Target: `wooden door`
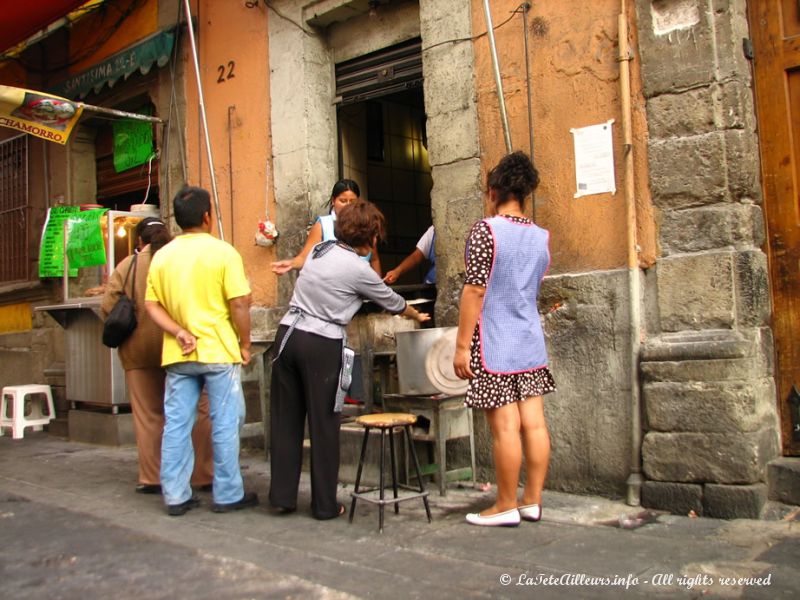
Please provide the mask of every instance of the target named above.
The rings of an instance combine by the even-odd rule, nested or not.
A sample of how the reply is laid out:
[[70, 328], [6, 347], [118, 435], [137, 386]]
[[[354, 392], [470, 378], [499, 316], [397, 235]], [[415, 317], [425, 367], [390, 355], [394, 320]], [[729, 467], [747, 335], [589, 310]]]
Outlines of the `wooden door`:
[[773, 302], [773, 329], [776, 351], [776, 383], [781, 416], [784, 454], [800, 455], [800, 397], [795, 389], [800, 390], [800, 0], [748, 0], [748, 7], [751, 36], [754, 48], [755, 89], [760, 136], [761, 160], [767, 233], [767, 246]]

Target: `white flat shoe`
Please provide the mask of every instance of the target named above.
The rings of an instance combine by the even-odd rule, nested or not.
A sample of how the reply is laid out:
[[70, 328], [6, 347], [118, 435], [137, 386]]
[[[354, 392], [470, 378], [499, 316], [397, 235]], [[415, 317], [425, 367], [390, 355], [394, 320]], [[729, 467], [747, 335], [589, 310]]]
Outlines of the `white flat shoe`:
[[493, 526], [516, 527], [521, 523], [520, 513], [516, 508], [503, 512], [488, 516], [481, 516], [480, 513], [470, 513], [466, 515], [467, 522], [474, 525], [483, 526]]
[[518, 509], [521, 519], [527, 521], [536, 522], [540, 521], [542, 514], [541, 506], [538, 504], [530, 504], [532, 505], [519, 506]]

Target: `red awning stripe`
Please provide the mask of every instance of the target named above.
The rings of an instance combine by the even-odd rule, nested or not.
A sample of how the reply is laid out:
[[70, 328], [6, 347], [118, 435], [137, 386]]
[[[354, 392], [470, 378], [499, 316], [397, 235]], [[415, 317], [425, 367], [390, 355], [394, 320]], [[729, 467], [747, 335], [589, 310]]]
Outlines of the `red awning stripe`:
[[22, 42], [86, 2], [86, 0], [50, 0], [42, 1], [0, 0], [0, 52], [5, 51]]

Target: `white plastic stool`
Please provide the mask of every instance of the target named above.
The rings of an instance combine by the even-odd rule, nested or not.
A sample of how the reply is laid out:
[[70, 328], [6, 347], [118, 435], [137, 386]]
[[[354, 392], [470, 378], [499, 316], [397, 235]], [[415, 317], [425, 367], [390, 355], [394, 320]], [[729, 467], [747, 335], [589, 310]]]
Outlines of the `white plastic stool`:
[[[2, 400], [0, 404], [0, 436], [4, 427], [11, 427], [13, 440], [23, 438], [25, 427], [32, 427], [36, 431], [42, 431], [42, 425], [46, 425], [55, 418], [55, 413], [51, 387], [47, 385], [29, 384], [31, 385], [6, 386], [2, 388]], [[25, 415], [25, 398], [32, 395], [46, 396], [44, 400], [30, 402], [30, 415]], [[43, 413], [44, 403], [46, 399], [47, 415]], [[11, 406], [11, 415], [7, 414]]]

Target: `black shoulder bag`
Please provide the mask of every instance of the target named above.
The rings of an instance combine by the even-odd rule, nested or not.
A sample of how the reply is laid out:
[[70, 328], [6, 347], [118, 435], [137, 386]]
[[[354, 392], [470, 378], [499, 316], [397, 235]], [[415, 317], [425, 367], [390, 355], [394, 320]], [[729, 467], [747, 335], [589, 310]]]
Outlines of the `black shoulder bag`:
[[[102, 339], [103, 344], [111, 348], [117, 348], [126, 340], [137, 326], [134, 297], [135, 297], [136, 268], [138, 255], [134, 255], [131, 266], [127, 272], [119, 299], [109, 314], [104, 323]], [[133, 269], [133, 280], [130, 298], [125, 292], [125, 285]]]

